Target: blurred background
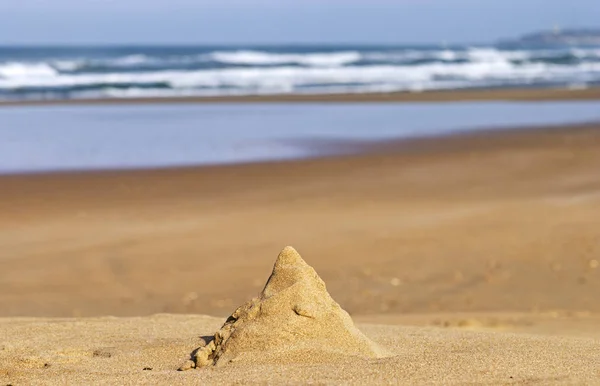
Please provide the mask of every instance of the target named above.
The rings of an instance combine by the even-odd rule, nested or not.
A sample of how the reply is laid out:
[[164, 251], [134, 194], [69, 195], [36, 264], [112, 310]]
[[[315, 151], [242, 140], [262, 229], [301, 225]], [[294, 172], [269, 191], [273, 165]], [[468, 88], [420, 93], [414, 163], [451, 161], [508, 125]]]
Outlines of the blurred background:
[[258, 0], [248, 1], [118, 1], [29, 0], [3, 2], [0, 9], [3, 19], [0, 32], [0, 100], [32, 100], [94, 98], [121, 98], [282, 94], [397, 92], [445, 89], [529, 87], [555, 87], [586, 88], [600, 82], [600, 58], [597, 15], [600, 7], [594, 0], [577, 0], [566, 4], [560, 0], [512, 0], [499, 3], [464, 0], [438, 1], [308, 1], [302, 2]]
[[[0, 170], [4, 172], [70, 169], [146, 167], [221, 163], [294, 158], [322, 153], [324, 146], [314, 147], [314, 141], [376, 140], [480, 128], [587, 122], [597, 117], [597, 103], [539, 104], [503, 103], [522, 99], [545, 100], [595, 99], [600, 78], [600, 34], [597, 18], [600, 6], [595, 0], [510, 1], [500, 3], [465, 0], [437, 1], [268, 1], [119, 1], [29, 0], [0, 3], [0, 91], [1, 117]], [[323, 110], [318, 104], [341, 102], [382, 102], [399, 101], [412, 102], [400, 108], [337, 107]], [[313, 102], [312, 107], [233, 106], [235, 102]], [[488, 101], [484, 113], [463, 114], [474, 110], [463, 103], [451, 107], [428, 102]], [[195, 102], [228, 102], [228, 107], [189, 106], [167, 107], [156, 102]], [[61, 103], [60, 108], [28, 110], [27, 105]], [[154, 102], [152, 107], [114, 105], [118, 102]], [[112, 102], [112, 107], [88, 107], [91, 103]], [[83, 102], [87, 107], [70, 108], [74, 102]]]

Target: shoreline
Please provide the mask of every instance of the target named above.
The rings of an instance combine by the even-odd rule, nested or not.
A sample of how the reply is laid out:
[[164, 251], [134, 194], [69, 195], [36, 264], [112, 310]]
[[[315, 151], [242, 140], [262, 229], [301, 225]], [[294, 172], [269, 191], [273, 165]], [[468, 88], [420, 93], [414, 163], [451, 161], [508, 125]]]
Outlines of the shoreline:
[[344, 94], [297, 94], [197, 97], [169, 97], [117, 98], [78, 99], [62, 100], [0, 101], [0, 107], [41, 106], [111, 105], [132, 104], [171, 104], [188, 103], [192, 104], [205, 103], [215, 104], [222, 103], [393, 103], [430, 102], [521, 101], [525, 102], [560, 101], [571, 101], [600, 100], [600, 86], [583, 89], [549, 88], [519, 89], [436, 90], [419, 92], [411, 92]]
[[470, 147], [476, 147], [480, 150], [486, 147], [494, 147], [501, 143], [505, 144], [515, 141], [523, 141], [527, 143], [541, 136], [548, 139], [554, 136], [560, 136], [567, 132], [594, 132], [600, 130], [600, 122], [586, 122], [582, 123], [547, 125], [519, 126], [505, 126], [460, 130], [448, 133], [376, 140], [313, 139], [282, 141], [282, 143], [296, 145], [300, 143], [304, 146], [318, 149], [311, 154], [292, 158], [273, 159], [249, 161], [172, 165], [161, 166], [109, 168], [43, 170], [21, 171], [5, 173], [0, 172], [0, 182], [5, 178], [18, 177], [89, 175], [151, 173], [161, 173], [209, 170], [267, 167], [274, 164], [297, 164], [314, 162], [341, 161], [348, 159], [389, 155], [404, 156], [432, 153], [444, 149], [464, 149]]

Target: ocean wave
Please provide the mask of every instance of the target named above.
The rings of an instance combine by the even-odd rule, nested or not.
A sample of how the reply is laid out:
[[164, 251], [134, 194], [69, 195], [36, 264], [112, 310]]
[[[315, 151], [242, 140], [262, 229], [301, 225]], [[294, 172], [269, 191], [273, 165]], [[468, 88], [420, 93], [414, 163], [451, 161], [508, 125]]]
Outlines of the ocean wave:
[[49, 65], [61, 72], [67, 73], [78, 72], [92, 72], [96, 70], [122, 70], [126, 69], [137, 70], [142, 70], [150, 68], [163, 67], [179, 63], [190, 63], [197, 60], [194, 58], [164, 58], [156, 57], [140, 54], [133, 54], [120, 57], [110, 58], [87, 59], [81, 58], [69, 60], [62, 60], [50, 61]]
[[493, 47], [430, 48], [364, 48], [331, 50], [325, 46], [314, 50], [286, 48], [279, 51], [275, 49], [175, 49], [120, 49], [110, 53], [99, 51], [92, 56], [74, 52], [73, 56], [47, 57], [32, 56], [31, 61], [3, 57], [0, 48], [0, 97], [28, 98], [41, 96], [80, 97], [84, 95], [104, 95], [108, 97], [121, 97], [147, 95], [153, 93], [167, 96], [323, 92], [378, 92], [475, 87], [504, 87], [540, 85], [574, 85], [583, 86], [600, 82], [600, 49], [581, 47], [570, 48], [505, 50]]
[[141, 54], [123, 56], [110, 58], [98, 58], [94, 59], [78, 58], [67, 60], [50, 60], [46, 63], [51, 67], [62, 73], [87, 73], [121, 71], [128, 71], [132, 72], [150, 70], [168, 69], [196, 63], [206, 63], [210, 60], [205, 55], [185, 56], [163, 57], [158, 57]]
[[600, 50], [596, 49], [576, 49], [532, 50], [502, 50], [494, 48], [481, 48], [476, 47], [458, 50], [445, 49], [441, 50], [414, 50], [371, 52], [363, 55], [363, 60], [373, 62], [401, 64], [416, 63], [420, 64], [430, 62], [446, 62], [448, 63], [459, 62], [489, 63], [494, 62], [508, 62], [512, 63], [543, 62], [553, 63], [568, 62], [576, 63], [582, 60], [589, 60], [596, 61], [600, 60]]
[[27, 89], [83, 87], [105, 87], [160, 84], [172, 89], [191, 89], [195, 88], [216, 89], [232, 88], [251, 90], [265, 90], [291, 92], [298, 88], [316, 86], [394, 84], [405, 87], [417, 82], [436, 81], [482, 81], [505, 82], [520, 81], [525, 83], [543, 80], [594, 80], [600, 77], [600, 63], [586, 63], [575, 66], [564, 66], [539, 63], [518, 66], [508, 62], [482, 62], [478, 63], [443, 64], [437, 63], [419, 66], [352, 66], [329, 68], [307, 68], [286, 66], [269, 68], [257, 68], [187, 71], [168, 71], [133, 73], [83, 74], [68, 75], [42, 71], [35, 75], [0, 78], [0, 90], [22, 90]]
[[[139, 98], [159, 98], [182, 97], [199, 97], [269, 95], [274, 95], [289, 94], [289, 92], [278, 90], [264, 89], [254, 90], [232, 89], [187, 89], [141, 88], [134, 87], [126, 89], [118, 88], [110, 88], [95, 90], [90, 90], [73, 92], [71, 95], [81, 98], [120, 98], [124, 99]], [[424, 83], [410, 88], [400, 86], [392, 84], [372, 86], [368, 85], [364, 86], [323, 86], [297, 90], [293, 94], [328, 94], [373, 93], [407, 91], [420, 91], [431, 88], [440, 89], [440, 85], [434, 84], [429, 85]], [[453, 88], [461, 85], [453, 84], [449, 88]]]
[[92, 59], [80, 59], [56, 61], [50, 62], [51, 66], [62, 72], [107, 71], [111, 70], [136, 69], [140, 70], [149, 69], [163, 69], [185, 67], [192, 69], [196, 68], [225, 67], [217, 64], [248, 67], [261, 66], [293, 65], [319, 67], [333, 67], [342, 66], [358, 62], [362, 57], [360, 53], [351, 51], [345, 52], [325, 53], [281, 54], [258, 51], [217, 51], [210, 53], [201, 53], [193, 55], [177, 55], [162, 57], [139, 54], [129, 55], [121, 57]]
[[365, 60], [384, 62], [397, 63], [422, 62], [427, 60], [445, 62], [508, 62], [516, 60], [523, 60], [528, 58], [528, 53], [521, 51], [503, 51], [493, 48], [470, 48], [458, 50], [445, 49], [439, 50], [407, 50], [395, 52], [386, 51], [369, 53], [364, 56]]
[[462, 63], [502, 63], [527, 64], [535, 62], [570, 65], [585, 62], [600, 62], [600, 49], [579, 48], [546, 50], [502, 50], [491, 47], [471, 47], [459, 49], [433, 49], [419, 50], [415, 49], [387, 50], [353, 50], [325, 52], [281, 53], [256, 50], [241, 50], [202, 52], [182, 55], [156, 55], [139, 53], [110, 57], [89, 58], [83, 57], [51, 59], [35, 62], [0, 62], [0, 77], [6, 78], [15, 77], [46, 75], [51, 76], [57, 72], [67, 74], [158, 71], [163, 70], [189, 70], [234, 68], [238, 67], [249, 68], [292, 66], [305, 67], [342, 67], [384, 65], [409, 65], [418, 66], [439, 63], [445, 64]]
[[0, 63], [0, 81], [2, 78], [9, 79], [20, 79], [28, 77], [36, 77], [40, 78], [53, 77], [57, 76], [58, 72], [51, 66], [45, 63], [31, 63], [9, 62], [7, 63]]
[[274, 53], [259, 51], [243, 51], [225, 51], [215, 52], [209, 55], [214, 61], [231, 64], [262, 65], [273, 65], [296, 64], [319, 67], [336, 67], [346, 65], [360, 61], [362, 57], [361, 53], [356, 51], [347, 51], [328, 53], [314, 53], [294, 54]]
[[56, 70], [60, 72], [73, 72], [78, 70], [84, 68], [86, 64], [86, 60], [53, 60], [49, 62], [49, 65]]

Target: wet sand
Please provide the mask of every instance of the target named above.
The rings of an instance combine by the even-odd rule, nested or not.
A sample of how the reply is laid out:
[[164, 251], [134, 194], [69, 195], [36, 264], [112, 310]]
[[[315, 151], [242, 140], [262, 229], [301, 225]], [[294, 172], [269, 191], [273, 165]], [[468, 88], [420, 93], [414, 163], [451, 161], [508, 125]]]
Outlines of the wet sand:
[[[17, 175], [0, 177], [0, 346], [0, 381], [7, 383], [228, 383], [241, 382], [418, 383], [429, 382], [553, 383], [600, 384], [600, 233], [600, 126], [592, 125], [578, 127], [479, 133], [424, 140], [370, 145], [368, 153], [289, 162], [155, 170]], [[197, 345], [199, 336], [212, 334], [236, 307], [260, 292], [280, 248], [292, 244], [323, 278], [332, 297], [346, 309], [368, 337], [396, 354], [391, 358], [349, 361], [334, 365], [302, 363], [290, 365], [233, 366], [214, 370], [174, 371]], [[120, 317], [83, 318], [107, 315]]]

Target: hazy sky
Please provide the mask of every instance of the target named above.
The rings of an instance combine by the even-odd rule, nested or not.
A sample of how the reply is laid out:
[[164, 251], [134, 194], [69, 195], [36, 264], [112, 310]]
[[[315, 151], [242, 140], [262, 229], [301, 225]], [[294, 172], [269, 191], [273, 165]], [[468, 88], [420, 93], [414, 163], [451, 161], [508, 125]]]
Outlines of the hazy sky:
[[349, 42], [366, 43], [483, 42], [516, 35], [538, 29], [548, 29], [555, 25], [600, 27], [600, 0], [0, 0], [0, 44], [81, 43], [267, 43], [305, 42], [322, 43]]

